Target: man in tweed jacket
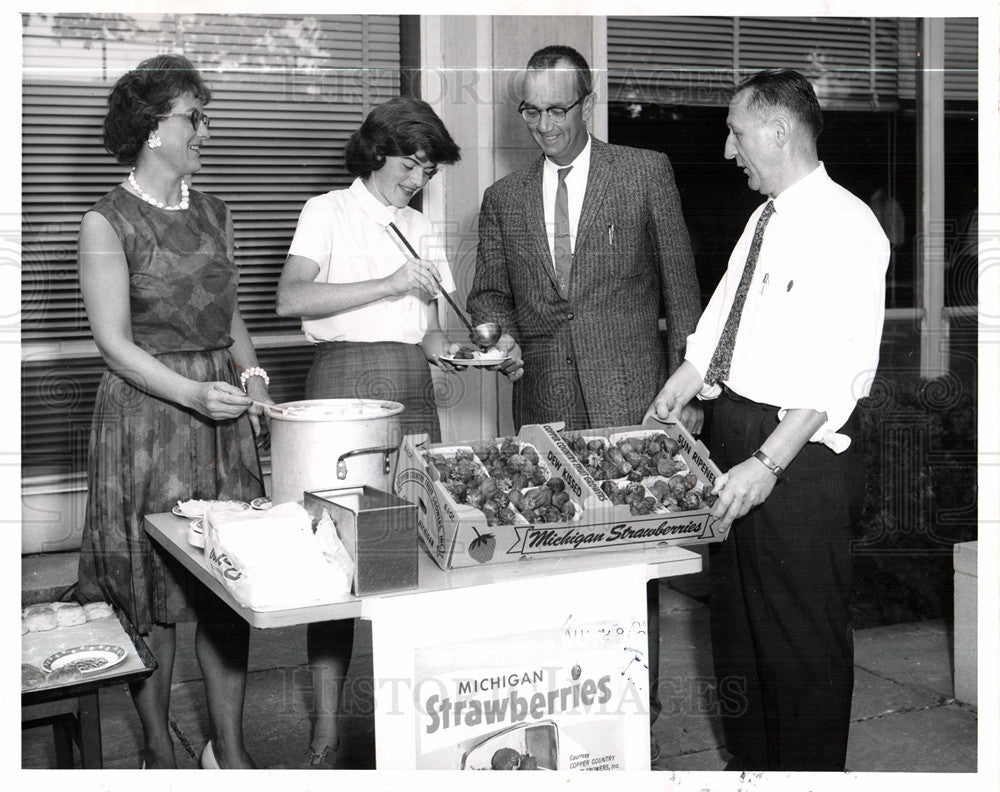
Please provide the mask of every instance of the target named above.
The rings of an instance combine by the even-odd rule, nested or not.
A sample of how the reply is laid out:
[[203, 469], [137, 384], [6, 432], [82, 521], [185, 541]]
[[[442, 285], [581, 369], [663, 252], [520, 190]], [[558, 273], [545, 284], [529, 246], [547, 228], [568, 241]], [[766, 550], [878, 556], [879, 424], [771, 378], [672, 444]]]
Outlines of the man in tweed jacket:
[[[550, 46], [536, 52], [529, 61], [519, 110], [543, 156], [526, 170], [506, 176], [486, 190], [480, 214], [476, 273], [467, 306], [475, 322], [498, 321], [505, 332], [498, 346], [509, 350], [513, 358], [502, 370], [514, 381], [514, 424], [564, 421], [568, 430], [640, 424], [651, 400], [684, 356], [687, 335], [694, 331], [701, 309], [692, 253], [669, 160], [663, 154], [607, 144], [590, 137], [586, 129], [595, 103], [587, 60], [570, 47]], [[647, 588], [651, 723], [658, 716], [659, 587], [654, 579]], [[559, 270], [559, 181], [566, 183], [565, 216], [572, 255], [568, 272]], [[699, 407], [681, 416], [693, 431], [700, 427], [701, 412]], [[659, 332], [661, 303], [668, 319], [666, 351]], [[572, 185], [573, 172], [560, 176], [557, 169], [572, 165], [578, 181]], [[658, 759], [659, 748], [651, 733], [651, 761]]]
[[[514, 422], [517, 427], [527, 423], [564, 421], [569, 429], [637, 424], [668, 375], [683, 359], [687, 335], [694, 330], [701, 309], [692, 253], [669, 160], [661, 153], [606, 144], [589, 136], [587, 129], [594, 105], [589, 65], [574, 49], [554, 45], [538, 51], [528, 63], [521, 109], [530, 133], [545, 154], [526, 170], [503, 177], [486, 191], [481, 208], [476, 273], [467, 304], [475, 322], [498, 321], [506, 333], [502, 343], [523, 359], [523, 377], [514, 385]], [[565, 177], [569, 192], [570, 235], [574, 240], [566, 295], [560, 295], [553, 255], [553, 210], [543, 198], [546, 168], [569, 165], [587, 178], [572, 185], [573, 173]], [[666, 350], [657, 327], [662, 306], [667, 320]], [[555, 195], [557, 176], [552, 174], [548, 191]]]

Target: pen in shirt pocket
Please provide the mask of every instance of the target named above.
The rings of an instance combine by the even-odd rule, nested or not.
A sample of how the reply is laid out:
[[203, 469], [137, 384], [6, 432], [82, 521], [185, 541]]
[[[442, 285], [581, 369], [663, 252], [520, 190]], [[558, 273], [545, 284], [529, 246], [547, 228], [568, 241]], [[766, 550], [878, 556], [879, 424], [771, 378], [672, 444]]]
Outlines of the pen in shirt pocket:
[[609, 246], [613, 247], [614, 241], [614, 225], [613, 223], [608, 226], [608, 234]]
[[762, 285], [760, 293], [763, 296], [767, 285], [769, 281], [769, 273], [765, 273], [762, 281]]

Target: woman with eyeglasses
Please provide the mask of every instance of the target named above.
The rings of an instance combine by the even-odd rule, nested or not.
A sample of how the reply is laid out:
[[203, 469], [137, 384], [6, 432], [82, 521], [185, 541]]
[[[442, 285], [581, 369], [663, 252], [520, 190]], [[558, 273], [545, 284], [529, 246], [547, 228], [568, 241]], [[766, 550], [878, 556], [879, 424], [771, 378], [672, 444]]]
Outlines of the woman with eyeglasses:
[[[317, 347], [306, 383], [306, 399], [363, 398], [397, 401], [405, 406], [401, 418], [403, 434], [427, 434], [434, 443], [441, 438], [430, 365], [454, 368], [440, 358], [448, 353], [449, 343], [438, 322], [437, 293], [455, 289], [440, 233], [422, 213], [408, 206], [443, 164], [457, 163], [461, 152], [438, 117], [425, 102], [399, 96], [373, 109], [346, 146], [346, 169], [356, 177], [351, 186], [311, 198], [302, 209], [277, 291], [277, 314], [301, 318], [304, 335]], [[300, 767], [319, 769], [338, 767], [343, 761], [336, 717], [353, 644], [353, 620], [308, 625], [308, 649], [314, 687], [314, 724], [311, 744]]]
[[201, 148], [210, 140], [209, 121], [203, 110], [211, 95], [200, 75], [184, 57], [165, 55], [148, 59], [119, 79], [110, 94], [104, 125], [104, 147], [130, 169], [128, 176], [84, 214], [79, 237], [79, 278], [86, 311], [97, 347], [108, 367], [100, 383], [95, 406], [88, 471], [88, 499], [80, 561], [79, 593], [82, 600], [107, 599], [125, 612], [154, 654], [159, 665], [150, 677], [129, 686], [143, 728], [143, 768], [176, 768], [169, 726], [169, 704], [177, 622], [197, 621], [195, 647], [204, 678], [211, 736], [199, 759], [202, 768], [250, 768], [254, 765], [243, 744], [242, 720], [249, 641], [249, 627], [144, 534], [143, 515], [170, 510], [179, 501], [194, 499], [249, 501], [264, 494], [255, 442], [261, 408], [253, 402], [269, 402], [266, 373], [260, 367], [238, 307], [232, 218], [224, 202], [189, 187], [188, 178], [201, 168]]

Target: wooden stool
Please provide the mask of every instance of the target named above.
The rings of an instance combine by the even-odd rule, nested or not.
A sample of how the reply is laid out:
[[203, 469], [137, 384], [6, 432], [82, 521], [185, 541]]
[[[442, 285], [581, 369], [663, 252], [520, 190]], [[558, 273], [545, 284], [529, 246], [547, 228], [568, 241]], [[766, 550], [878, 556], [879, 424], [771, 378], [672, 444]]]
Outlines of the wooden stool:
[[[74, 768], [74, 743], [79, 747], [82, 768], [99, 769], [103, 767], [103, 760], [99, 692], [102, 687], [135, 681], [148, 677], [157, 667], [156, 660], [126, 617], [117, 612], [117, 621], [113, 618], [102, 628], [107, 641], [127, 650], [126, 661], [68, 684], [30, 689], [22, 692], [22, 729], [48, 725], [52, 725], [57, 768]], [[65, 631], [68, 640], [72, 630], [79, 630], [80, 626], [58, 628], [46, 634], [57, 637], [59, 631]], [[22, 650], [27, 654], [27, 641], [22, 641]]]

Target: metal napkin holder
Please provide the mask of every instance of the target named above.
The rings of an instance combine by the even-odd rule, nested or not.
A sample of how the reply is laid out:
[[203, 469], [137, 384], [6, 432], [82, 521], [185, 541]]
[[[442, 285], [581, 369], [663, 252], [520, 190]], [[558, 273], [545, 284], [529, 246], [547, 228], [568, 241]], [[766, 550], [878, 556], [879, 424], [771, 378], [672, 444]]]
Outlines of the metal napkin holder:
[[355, 563], [354, 590], [356, 597], [415, 588], [418, 584], [418, 540], [416, 528], [416, 506], [392, 494], [365, 485], [305, 492], [303, 504], [312, 519], [314, 529], [325, 511], [336, 525], [338, 534]]

